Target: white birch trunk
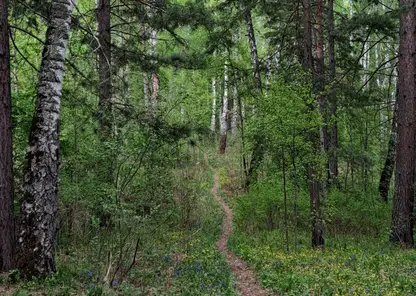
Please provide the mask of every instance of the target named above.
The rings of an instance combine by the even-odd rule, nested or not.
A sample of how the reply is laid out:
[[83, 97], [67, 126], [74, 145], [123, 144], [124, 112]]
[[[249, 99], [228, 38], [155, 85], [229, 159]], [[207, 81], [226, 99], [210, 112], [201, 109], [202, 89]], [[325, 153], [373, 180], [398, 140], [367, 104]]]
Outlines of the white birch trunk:
[[216, 124], [216, 101], [217, 97], [216, 90], [216, 79], [214, 78], [212, 78], [212, 91], [213, 95], [212, 100], [212, 107], [211, 120], [210, 129], [213, 133], [215, 132]]
[[25, 174], [23, 189], [24, 193], [21, 205], [21, 222], [18, 237], [17, 266], [23, 276], [39, 276], [48, 274], [56, 271], [55, 262], [56, 236], [58, 228], [58, 178], [59, 156], [59, 124], [65, 56], [70, 33], [71, 17], [75, 0], [53, 0], [52, 4], [50, 21], [48, 26], [39, 74], [36, 104], [36, 108], [30, 133], [29, 146], [27, 157], [28, 162]]
[[[157, 62], [153, 60], [152, 65], [152, 69], [150, 74], [151, 78], [151, 112], [153, 116], [156, 116], [158, 106], [159, 86], [159, 77], [157, 71]], [[156, 29], [152, 28], [150, 30], [150, 48], [149, 55], [154, 59], [156, 55], [158, 39], [158, 33]], [[155, 18], [156, 6], [156, 1], [150, 1], [149, 14], [148, 12], [149, 18]]]
[[232, 111], [231, 128], [232, 141], [236, 140], [237, 132], [238, 112], [238, 99], [239, 101], [238, 94], [238, 90], [237, 86], [238, 78], [238, 74], [236, 70], [234, 73], [233, 93], [233, 107]]
[[[147, 112], [149, 110], [150, 100], [150, 94], [149, 79], [149, 75], [147, 71], [143, 71], [143, 93], [144, 105]], [[141, 32], [140, 32], [142, 40], [142, 47], [143, 53], [146, 53], [147, 49], [147, 33], [146, 24], [142, 22], [141, 27]]]
[[[151, 73], [152, 89], [151, 101], [152, 109], [153, 114], [156, 114], [156, 111], [158, 107], [159, 86], [159, 77], [156, 68], [156, 62], [152, 64], [154, 68], [153, 68]], [[150, 52], [151, 56], [155, 56], [156, 54], [157, 45], [158, 41], [157, 36], [157, 30], [153, 29], [151, 31], [151, 38], [150, 40], [151, 48]]]
[[228, 67], [227, 62], [224, 66], [224, 90], [221, 107], [220, 114], [220, 154], [224, 154], [226, 149], [227, 142], [227, 138], [228, 120], [227, 122], [228, 116], [228, 84], [229, 80], [228, 73]]

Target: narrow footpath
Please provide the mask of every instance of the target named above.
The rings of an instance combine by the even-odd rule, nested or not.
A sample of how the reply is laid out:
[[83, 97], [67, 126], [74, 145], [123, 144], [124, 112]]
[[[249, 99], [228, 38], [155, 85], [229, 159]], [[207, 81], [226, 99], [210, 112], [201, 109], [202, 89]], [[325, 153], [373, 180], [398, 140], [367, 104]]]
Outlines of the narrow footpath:
[[237, 281], [237, 288], [242, 296], [264, 296], [273, 295], [272, 291], [261, 288], [257, 280], [253, 271], [249, 269], [246, 262], [232, 253], [232, 252], [228, 250], [227, 245], [228, 240], [232, 232], [232, 211], [229, 207], [219, 195], [218, 193], [219, 187], [219, 179], [216, 173], [214, 175], [214, 186], [211, 190], [211, 193], [222, 207], [225, 214], [223, 220], [221, 236], [217, 242], [217, 247], [219, 250], [225, 257]]

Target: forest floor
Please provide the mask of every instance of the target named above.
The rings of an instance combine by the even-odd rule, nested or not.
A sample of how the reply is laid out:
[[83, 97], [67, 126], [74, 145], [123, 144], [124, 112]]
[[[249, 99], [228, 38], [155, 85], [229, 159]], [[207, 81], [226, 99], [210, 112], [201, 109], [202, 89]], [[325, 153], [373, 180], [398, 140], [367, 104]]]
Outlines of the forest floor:
[[278, 295], [267, 289], [263, 289], [258, 282], [253, 271], [249, 269], [246, 262], [228, 250], [227, 245], [228, 240], [232, 232], [233, 224], [232, 220], [233, 214], [231, 209], [225, 202], [218, 193], [219, 189], [219, 177], [215, 172], [214, 177], [214, 185], [210, 192], [224, 210], [224, 215], [221, 235], [217, 243], [217, 248], [225, 257], [236, 279], [237, 290], [244, 296], [255, 295], [259, 296], [268, 295]]

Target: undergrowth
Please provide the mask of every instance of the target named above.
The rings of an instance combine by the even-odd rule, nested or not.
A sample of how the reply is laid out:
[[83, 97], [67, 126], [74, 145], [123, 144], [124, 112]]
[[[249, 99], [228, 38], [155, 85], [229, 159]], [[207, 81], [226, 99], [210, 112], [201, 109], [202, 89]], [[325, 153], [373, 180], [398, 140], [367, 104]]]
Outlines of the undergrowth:
[[278, 181], [280, 176], [273, 176], [262, 181], [247, 194], [233, 198], [232, 202], [235, 213], [235, 228], [229, 242], [230, 249], [245, 260], [257, 271], [263, 285], [283, 295], [416, 295], [416, 250], [405, 251], [388, 243], [391, 205], [380, 202], [376, 191], [358, 192], [335, 190], [329, 194], [325, 202], [325, 249], [312, 249], [309, 225], [309, 198], [306, 191], [299, 190], [295, 209], [292, 189], [288, 195], [288, 213], [289, 253], [286, 249], [286, 238], [284, 228], [284, 205], [282, 187]]
[[154, 216], [135, 221], [127, 216], [120, 222], [121, 227], [117, 224], [106, 231], [92, 229], [88, 236], [90, 241], [60, 247], [57, 254], [57, 272], [47, 277], [28, 280], [21, 280], [17, 271], [1, 276], [0, 295], [26, 296], [31, 295], [135, 295], [221, 295], [228, 296], [237, 295], [234, 285], [234, 278], [223, 256], [216, 250], [215, 243], [220, 234], [223, 213], [220, 207], [210, 194], [212, 183], [212, 173], [208, 167], [193, 168], [188, 179], [181, 171], [177, 176], [180, 181], [174, 197], [175, 207], [171, 207], [169, 212], [157, 209], [149, 214]]

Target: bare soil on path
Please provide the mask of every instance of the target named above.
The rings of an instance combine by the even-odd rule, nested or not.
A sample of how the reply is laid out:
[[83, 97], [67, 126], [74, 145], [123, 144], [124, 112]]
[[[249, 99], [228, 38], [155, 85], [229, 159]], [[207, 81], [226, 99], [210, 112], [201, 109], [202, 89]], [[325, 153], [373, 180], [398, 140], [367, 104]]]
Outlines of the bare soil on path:
[[214, 185], [210, 192], [222, 207], [225, 214], [223, 220], [221, 236], [217, 242], [217, 247], [219, 250], [225, 257], [232, 271], [236, 278], [236, 284], [238, 289], [242, 296], [258, 296], [279, 295], [272, 292], [272, 291], [261, 287], [256, 279], [254, 272], [250, 269], [248, 267], [246, 262], [232, 253], [232, 252], [228, 250], [227, 245], [228, 240], [232, 232], [232, 218], [233, 214], [230, 208], [218, 194], [219, 186], [219, 179], [216, 173], [214, 175]]

